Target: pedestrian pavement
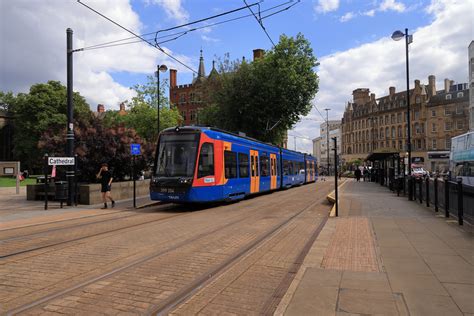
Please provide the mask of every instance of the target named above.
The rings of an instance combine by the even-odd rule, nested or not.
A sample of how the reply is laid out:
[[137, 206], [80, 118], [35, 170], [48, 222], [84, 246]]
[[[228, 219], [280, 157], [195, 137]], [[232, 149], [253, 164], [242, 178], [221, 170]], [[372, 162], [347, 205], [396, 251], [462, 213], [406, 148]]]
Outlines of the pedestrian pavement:
[[[133, 209], [133, 199], [121, 200], [117, 200], [115, 208], [111, 208], [110, 204], [108, 209], [101, 209], [104, 204], [69, 206], [64, 203], [61, 209], [59, 201], [48, 201], [48, 210], [44, 209], [45, 201], [30, 201], [26, 199], [26, 187], [20, 187], [20, 193], [16, 195], [16, 188], [2, 187], [0, 190], [0, 230], [15, 227], [27, 226], [33, 224], [84, 217], [93, 215], [109, 213]], [[136, 203], [137, 207], [143, 207], [155, 203], [155, 201], [150, 200], [149, 196], [137, 197]]]
[[315, 242], [276, 311], [275, 315], [411, 315], [474, 315], [474, 250], [472, 225], [458, 226], [454, 219], [445, 217], [432, 209], [401, 197], [376, 183], [348, 180], [339, 190], [339, 217], [331, 217]]

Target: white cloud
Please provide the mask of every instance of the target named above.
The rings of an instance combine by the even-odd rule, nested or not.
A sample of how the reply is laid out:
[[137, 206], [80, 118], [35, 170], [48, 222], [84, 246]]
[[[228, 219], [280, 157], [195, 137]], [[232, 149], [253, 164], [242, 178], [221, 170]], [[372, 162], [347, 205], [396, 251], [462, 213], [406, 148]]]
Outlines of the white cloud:
[[220, 41], [219, 39], [211, 37], [205, 35], [201, 35], [201, 39], [205, 41], [206, 42], [210, 42], [215, 43]]
[[316, 12], [321, 13], [325, 13], [337, 10], [339, 7], [339, 0], [318, 0], [317, 6], [316, 4], [315, 7]]
[[168, 17], [180, 23], [183, 23], [188, 21], [189, 17], [189, 13], [182, 7], [181, 0], [148, 0], [149, 3], [153, 3], [158, 5], [162, 7], [165, 11]]
[[[2, 2], [1, 39], [0, 86], [3, 91], [27, 92], [29, 87], [33, 84], [50, 80], [58, 80], [66, 85], [66, 28], [70, 27], [74, 30], [73, 45], [75, 49], [92, 45], [130, 37], [131, 35], [74, 1], [60, 1], [50, 0], [39, 2], [32, 2], [27, 0]], [[178, 65], [156, 49], [144, 43], [138, 43], [129, 45], [78, 52], [74, 53], [74, 90], [80, 92], [94, 109], [97, 103], [103, 103], [109, 108], [118, 108], [118, 103], [133, 96], [133, 91], [115, 81], [110, 74], [116, 72], [141, 73], [143, 77], [154, 72], [157, 64], [164, 63], [183, 72], [190, 72], [185, 68]], [[136, 33], [140, 33], [142, 26], [139, 17], [132, 9], [128, 0], [105, 0], [95, 2], [90, 6]], [[188, 57], [172, 54], [187, 64], [192, 64]], [[167, 52], [171, 53], [167, 48], [163, 47]]]
[[360, 13], [363, 15], [372, 17], [375, 16], [375, 9], [371, 9], [373, 10], [364, 11], [366, 12]]
[[355, 16], [356, 15], [352, 12], [349, 12], [345, 14], [338, 20], [341, 22], [346, 22], [354, 18]]
[[402, 2], [398, 2], [395, 0], [385, 0], [380, 4], [379, 9], [381, 11], [391, 11], [389, 10], [400, 12], [404, 12], [406, 8], [404, 4]]
[[[331, 108], [330, 119], [341, 119], [347, 101], [352, 101], [352, 91], [358, 88], [369, 88], [378, 98], [388, 94], [388, 86], [395, 86], [398, 92], [406, 90], [405, 58], [405, 47], [403, 41], [397, 42], [391, 40], [389, 34], [385, 38], [340, 52], [320, 58], [320, 66], [318, 70], [320, 81], [319, 91], [314, 101], [320, 110], [326, 107]], [[427, 78], [431, 73], [437, 77], [437, 88], [442, 90], [444, 77], [460, 82], [468, 82], [467, 63], [467, 48], [472, 39], [471, 26], [472, 28], [471, 5], [468, 1], [458, 0], [433, 0], [428, 9], [433, 16], [433, 21], [428, 25], [409, 32], [414, 34], [414, 41], [410, 46], [410, 88], [414, 85], [413, 80], [418, 79], [423, 83], [427, 83]], [[303, 120], [293, 128], [299, 134], [313, 138], [319, 136], [319, 123], [308, 120]], [[297, 149], [312, 152], [312, 147], [297, 138]], [[314, 108], [309, 117], [316, 119], [323, 119]], [[290, 147], [293, 148], [293, 141], [291, 137]]]

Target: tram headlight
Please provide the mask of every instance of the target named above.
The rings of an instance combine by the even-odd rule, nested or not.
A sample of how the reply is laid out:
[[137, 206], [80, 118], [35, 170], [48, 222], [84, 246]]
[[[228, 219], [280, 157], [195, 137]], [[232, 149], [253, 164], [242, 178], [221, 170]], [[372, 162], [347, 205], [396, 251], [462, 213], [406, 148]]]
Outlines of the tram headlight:
[[179, 181], [180, 184], [191, 184], [192, 180], [191, 178], [180, 178]]

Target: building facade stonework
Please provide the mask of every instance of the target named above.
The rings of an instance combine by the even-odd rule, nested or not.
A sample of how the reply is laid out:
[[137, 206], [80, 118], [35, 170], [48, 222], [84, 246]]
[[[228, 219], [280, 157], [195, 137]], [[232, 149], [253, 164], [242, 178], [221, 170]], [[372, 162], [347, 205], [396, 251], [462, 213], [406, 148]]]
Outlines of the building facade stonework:
[[[337, 149], [338, 153], [341, 153], [341, 120], [330, 120], [327, 122], [323, 122], [320, 126], [320, 136], [314, 139], [313, 140], [313, 154], [317, 159], [318, 166], [320, 169], [320, 171], [327, 171], [328, 163], [328, 151], [329, 153], [329, 162], [330, 170], [334, 169], [334, 143], [333, 138], [336, 137], [337, 141]], [[329, 126], [329, 145], [327, 136], [328, 134], [328, 124]]]
[[[435, 76], [429, 75], [427, 85], [421, 84], [419, 80], [414, 80], [415, 87], [409, 91], [411, 133], [412, 163], [419, 165], [430, 171], [447, 171], [448, 167], [451, 138], [467, 131], [469, 127], [469, 94], [468, 83], [456, 84], [448, 79], [444, 79], [444, 89], [437, 90]], [[389, 94], [378, 99], [366, 88], [360, 88], [353, 91], [353, 101], [347, 104], [342, 121], [342, 156], [346, 163], [357, 160], [364, 161], [368, 155], [374, 152], [384, 152], [399, 153], [400, 157], [407, 157], [407, 110], [406, 91], [396, 92], [395, 87], [389, 87]]]

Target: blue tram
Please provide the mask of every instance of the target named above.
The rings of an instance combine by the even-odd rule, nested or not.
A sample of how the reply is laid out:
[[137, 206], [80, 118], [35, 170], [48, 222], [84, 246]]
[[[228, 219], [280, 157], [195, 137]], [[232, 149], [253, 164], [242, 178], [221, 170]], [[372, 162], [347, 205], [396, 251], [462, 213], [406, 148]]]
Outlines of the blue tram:
[[184, 127], [168, 128], [160, 134], [155, 156], [155, 161], [153, 175], [150, 185], [150, 195], [152, 200], [168, 201], [178, 203], [190, 203], [239, 200], [248, 195], [291, 187], [317, 181], [316, 160], [313, 156], [282, 148], [218, 129], [207, 127]]

